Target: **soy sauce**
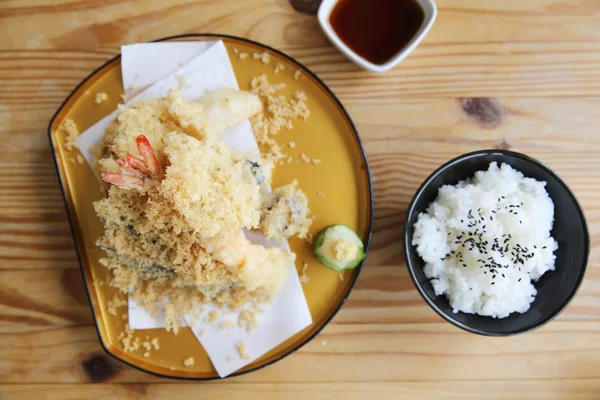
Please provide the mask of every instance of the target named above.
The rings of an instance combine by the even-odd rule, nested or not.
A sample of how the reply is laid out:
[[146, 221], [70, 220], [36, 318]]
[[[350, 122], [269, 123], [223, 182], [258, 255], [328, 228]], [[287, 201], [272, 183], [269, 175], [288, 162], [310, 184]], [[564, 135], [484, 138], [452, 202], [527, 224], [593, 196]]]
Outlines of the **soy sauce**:
[[342, 41], [357, 54], [374, 64], [384, 64], [406, 46], [417, 33], [424, 20], [424, 11], [416, 0], [339, 0], [332, 10], [329, 20], [332, 27]]

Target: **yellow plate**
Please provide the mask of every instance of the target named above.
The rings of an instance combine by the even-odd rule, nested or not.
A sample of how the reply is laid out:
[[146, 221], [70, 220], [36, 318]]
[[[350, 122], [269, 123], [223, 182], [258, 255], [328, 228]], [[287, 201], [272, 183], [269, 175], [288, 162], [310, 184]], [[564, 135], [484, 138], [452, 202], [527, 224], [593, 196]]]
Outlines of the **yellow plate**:
[[[228, 50], [240, 88], [248, 90], [251, 77], [266, 74], [271, 82], [284, 82], [287, 86], [285, 95], [300, 89], [306, 93], [311, 114], [307, 121], [296, 122], [292, 130], [279, 132], [276, 139], [294, 161], [275, 168], [273, 186], [287, 184], [296, 179], [309, 200], [309, 205], [316, 217], [310, 231], [314, 234], [327, 225], [342, 223], [356, 230], [368, 248], [371, 232], [373, 200], [368, 164], [357, 131], [342, 105], [321, 80], [299, 63], [279, 51], [245, 39], [220, 35], [182, 35], [161, 40], [185, 41], [223, 40]], [[56, 129], [65, 118], [74, 119], [81, 133], [116, 108], [123, 90], [119, 55], [95, 71], [78, 86], [59, 108], [49, 125], [49, 133], [79, 260], [100, 339], [105, 350], [118, 359], [141, 370], [164, 377], [203, 380], [219, 378], [206, 353], [189, 328], [182, 329], [176, 337], [162, 329], [138, 331], [134, 334], [144, 341], [146, 336], [159, 338], [160, 349], [152, 351], [150, 357], [143, 357], [145, 350], [125, 353], [118, 337], [126, 322], [120, 315], [126, 311], [124, 306], [115, 317], [107, 312], [106, 304], [116, 292], [114, 288], [94, 283], [94, 279], [105, 279], [108, 271], [97, 262], [102, 253], [94, 244], [103, 228], [92, 207], [92, 202], [101, 198], [99, 187], [90, 167], [76, 162], [77, 150], [69, 152], [64, 147], [64, 135]], [[295, 238], [289, 241], [291, 248], [297, 255], [297, 269], [301, 270], [304, 262], [308, 262], [307, 275], [310, 280], [302, 285], [314, 321], [311, 325], [244, 368], [231, 375], [235, 376], [262, 368], [287, 356], [315, 337], [340, 309], [355, 283], [362, 266], [340, 274], [321, 265], [315, 258], [308, 243]], [[252, 58], [252, 53], [264, 51], [270, 52], [271, 60], [268, 65]], [[97, 92], [107, 92], [109, 100], [99, 105], [93, 103]], [[323, 160], [317, 165], [301, 161], [301, 153]], [[182, 361], [192, 355], [196, 361], [193, 367], [184, 367]], [[286, 68], [275, 75], [274, 67], [277, 61]], [[250, 53], [249, 59], [241, 60], [235, 52]], [[297, 144], [293, 149], [288, 146], [290, 140]], [[299, 80], [294, 77], [296, 71], [301, 71]]]

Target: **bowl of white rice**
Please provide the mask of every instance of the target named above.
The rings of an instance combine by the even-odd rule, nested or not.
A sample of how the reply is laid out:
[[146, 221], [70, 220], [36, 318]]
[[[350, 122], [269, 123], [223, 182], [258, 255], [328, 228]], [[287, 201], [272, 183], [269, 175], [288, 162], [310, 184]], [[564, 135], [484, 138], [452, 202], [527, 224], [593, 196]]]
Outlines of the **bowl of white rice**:
[[417, 191], [408, 209], [404, 235], [407, 266], [413, 282], [425, 301], [444, 319], [469, 332], [493, 336], [513, 335], [533, 330], [552, 320], [564, 309], [575, 295], [584, 276], [590, 248], [589, 237], [584, 214], [573, 193], [555, 173], [537, 160], [523, 154], [500, 150], [487, 150], [466, 154], [450, 161], [430, 175]]

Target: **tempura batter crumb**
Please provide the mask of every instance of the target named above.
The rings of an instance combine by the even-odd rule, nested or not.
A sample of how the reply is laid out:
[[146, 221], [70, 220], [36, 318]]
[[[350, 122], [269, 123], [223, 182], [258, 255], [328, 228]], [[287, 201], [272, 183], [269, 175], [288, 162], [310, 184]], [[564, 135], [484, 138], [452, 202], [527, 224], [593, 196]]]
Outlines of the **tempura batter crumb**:
[[95, 104], [98, 105], [102, 103], [107, 101], [108, 99], [109, 98], [107, 93], [103, 92], [99, 92], [97, 93], [96, 93], [94, 101]]
[[180, 89], [184, 89], [189, 88], [192, 86], [188, 84], [185, 76], [181, 74], [177, 74], [176, 77], [176, 78], [178, 82], [178, 86]]
[[270, 61], [270, 54], [266, 51], [265, 51], [261, 53], [254, 52], [252, 56], [254, 60], [259, 60], [264, 64], [268, 64]]
[[304, 262], [303, 265], [301, 272], [301, 274], [299, 278], [301, 283], [308, 283], [309, 281], [309, 277], [306, 275], [309, 264], [306, 262]]
[[219, 312], [216, 310], [214, 310], [210, 312], [207, 318], [207, 322], [211, 323], [216, 322], [219, 318]]
[[234, 325], [234, 323], [230, 321], [224, 321], [220, 326], [221, 329], [229, 329], [233, 327]]
[[124, 306], [128, 304], [127, 299], [125, 299], [119, 294], [115, 294], [112, 299], [107, 302], [107, 311], [110, 315], [117, 316], [118, 314], [117, 309]]
[[285, 69], [285, 66], [282, 64], [278, 62], [277, 64], [276, 62], [274, 69], [274, 73], [276, 74]]
[[245, 352], [247, 347], [246, 344], [242, 342], [242, 343], [237, 344], [236, 347], [239, 355], [241, 359], [245, 359], [246, 360], [251, 358], [249, 354]]
[[195, 362], [195, 359], [192, 357], [188, 357], [183, 361], [183, 365], [186, 367], [189, 367], [194, 366]]
[[313, 234], [311, 233], [307, 233], [304, 239], [305, 239], [306, 242], [310, 245], [312, 244], [313, 240]]
[[258, 323], [255, 312], [248, 310], [243, 310], [240, 314], [238, 318], [238, 327], [245, 328], [247, 332], [251, 332], [254, 329], [258, 327]]
[[167, 303], [164, 308], [164, 315], [166, 328], [167, 332], [173, 332], [174, 335], [177, 335], [179, 331], [178, 313], [177, 313], [173, 304], [171, 303]]
[[132, 352], [138, 350], [140, 347], [140, 342], [139, 338], [134, 338], [135, 331], [130, 328], [129, 324], [126, 324], [124, 330], [119, 334], [118, 339], [122, 342], [124, 352]]
[[79, 132], [76, 124], [73, 120], [69, 118], [65, 118], [61, 123], [58, 128], [58, 129], [64, 133], [64, 146], [67, 151], [72, 151], [77, 148], [76, 143], [75, 145], [75, 140], [79, 134]]
[[264, 157], [275, 162], [278, 162], [287, 157], [272, 137], [278, 133], [283, 129], [291, 129], [293, 126], [293, 121], [298, 119], [302, 120], [306, 120], [310, 113], [307, 104], [307, 97], [303, 92], [297, 91], [289, 98], [283, 95], [277, 93], [287, 86], [283, 83], [270, 83], [265, 75], [261, 75], [251, 79], [251, 91], [259, 96], [264, 104], [264, 111], [251, 118], [252, 125], [254, 134], [259, 144], [266, 146], [268, 150]]

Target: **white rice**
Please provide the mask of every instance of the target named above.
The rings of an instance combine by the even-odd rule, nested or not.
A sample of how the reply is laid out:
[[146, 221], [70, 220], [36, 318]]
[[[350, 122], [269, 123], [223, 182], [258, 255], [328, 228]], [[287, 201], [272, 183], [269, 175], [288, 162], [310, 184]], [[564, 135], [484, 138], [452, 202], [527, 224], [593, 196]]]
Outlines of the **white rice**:
[[[417, 246], [417, 251], [426, 263], [424, 270], [438, 296], [443, 294], [447, 297], [454, 312], [461, 312], [499, 318], [503, 318], [514, 312], [525, 313], [538, 293], [533, 284], [546, 272], [555, 268], [555, 252], [559, 245], [550, 235], [554, 219], [554, 204], [545, 189], [546, 183], [525, 177], [522, 173], [505, 164], [491, 163], [487, 171], [478, 171], [472, 179], [441, 187], [435, 201], [429, 205], [426, 213], [420, 213], [414, 227], [413, 245]], [[495, 267], [491, 263], [502, 264]]]

